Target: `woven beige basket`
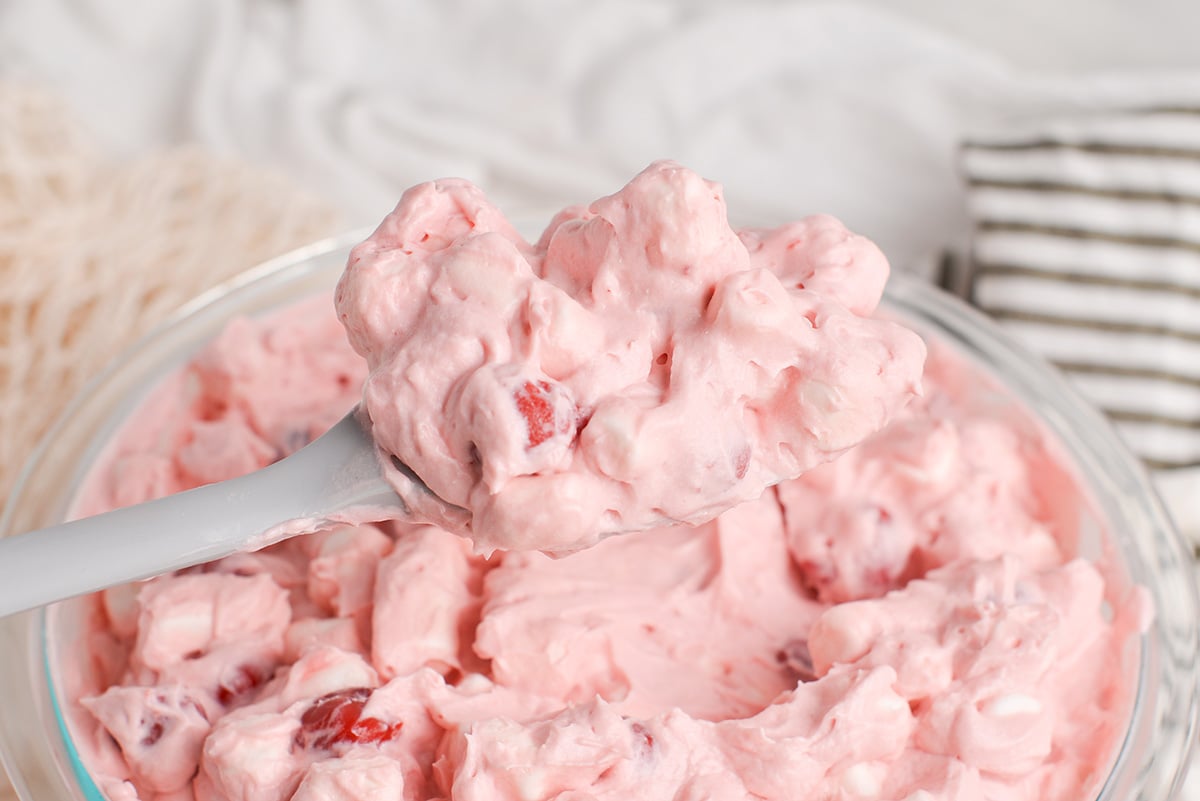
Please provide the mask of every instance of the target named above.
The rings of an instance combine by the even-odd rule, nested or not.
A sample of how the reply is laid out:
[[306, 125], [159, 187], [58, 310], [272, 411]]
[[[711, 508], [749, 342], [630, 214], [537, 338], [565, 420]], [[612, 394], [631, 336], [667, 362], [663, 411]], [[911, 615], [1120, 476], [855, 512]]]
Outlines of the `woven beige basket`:
[[[337, 230], [339, 220], [334, 210], [280, 176], [182, 147], [122, 164], [104, 157], [63, 107], [48, 94], [28, 87], [0, 83], [0, 497], [7, 498], [17, 472], [37, 441], [68, 400], [119, 351], [185, 301], [236, 272]], [[10, 801], [15, 795], [0, 770], [0, 799]]]

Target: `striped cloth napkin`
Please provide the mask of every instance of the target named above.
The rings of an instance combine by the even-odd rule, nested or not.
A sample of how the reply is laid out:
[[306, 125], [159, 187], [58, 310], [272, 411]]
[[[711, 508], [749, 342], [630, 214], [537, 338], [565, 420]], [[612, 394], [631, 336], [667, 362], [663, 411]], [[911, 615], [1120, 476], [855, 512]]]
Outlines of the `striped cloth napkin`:
[[968, 297], [1025, 345], [1059, 367], [1086, 398], [1108, 414], [1119, 434], [1150, 470], [1179, 525], [1200, 544], [1200, 102], [1194, 107], [1178, 106], [1074, 116], [973, 139], [963, 146], [961, 161], [973, 223], [973, 240], [965, 285]]

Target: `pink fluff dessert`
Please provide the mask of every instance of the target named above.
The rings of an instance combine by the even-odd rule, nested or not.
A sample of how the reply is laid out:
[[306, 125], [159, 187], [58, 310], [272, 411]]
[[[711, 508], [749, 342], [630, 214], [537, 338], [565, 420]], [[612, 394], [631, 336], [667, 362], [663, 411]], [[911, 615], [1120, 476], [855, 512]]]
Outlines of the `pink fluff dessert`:
[[564, 554], [593, 544], [605, 533], [640, 530], [673, 522], [700, 523], [836, 456], [878, 429], [918, 391], [924, 348], [919, 338], [899, 325], [869, 316], [879, 302], [889, 268], [880, 250], [830, 217], [814, 217], [770, 231], [735, 231], [729, 226], [720, 187], [673, 163], [659, 161], [613, 195], [558, 214], [537, 243], [530, 246], [476, 187], [462, 180], [445, 180], [412, 187], [369, 239], [354, 249], [338, 288], [336, 304], [351, 343], [370, 365], [363, 398], [382, 452], [399, 458], [442, 498], [471, 512], [467, 533], [480, 552], [533, 549]]
[[[794, 453], [806, 470], [703, 522], [614, 537], [557, 559], [535, 551], [477, 552], [469, 539], [434, 526], [391, 522], [317, 533], [92, 598], [82, 674], [72, 677], [68, 712], [80, 750], [97, 786], [112, 800], [263, 801], [678, 799], [1040, 799], [1066, 801], [1095, 795], [1128, 719], [1132, 678], [1126, 647], [1148, 612], [1140, 593], [1108, 578], [1107, 565], [1079, 558], [1078, 493], [1041, 431], [973, 366], [931, 342], [922, 395], [903, 406], [916, 378], [889, 384], [898, 396], [846, 421], [809, 431]], [[252, 470], [298, 448], [354, 405], [369, 368], [347, 343], [325, 297], [259, 321], [239, 321], [153, 395], [117, 437], [85, 488], [80, 511], [98, 511]], [[859, 327], [878, 298], [887, 264], [860, 273], [853, 260], [877, 253], [824, 217], [769, 232], [743, 232], [737, 239], [768, 273], [813, 287], [816, 316], [878, 346], [897, 326]], [[502, 432], [532, 433], [528, 415], [502, 406]], [[735, 463], [719, 465], [726, 501], [743, 491]], [[595, 537], [590, 529], [553, 540], [568, 551]], [[769, 450], [745, 471], [770, 484]], [[879, 350], [869, 358], [883, 371], [900, 368]], [[848, 368], [830, 366], [830, 387], [842, 386]], [[589, 217], [561, 214], [550, 230]], [[797, 249], [811, 261], [781, 268]], [[534, 450], [518, 442], [517, 465]], [[702, 421], [715, 440], [720, 422]], [[836, 289], [847, 274], [859, 285]]]

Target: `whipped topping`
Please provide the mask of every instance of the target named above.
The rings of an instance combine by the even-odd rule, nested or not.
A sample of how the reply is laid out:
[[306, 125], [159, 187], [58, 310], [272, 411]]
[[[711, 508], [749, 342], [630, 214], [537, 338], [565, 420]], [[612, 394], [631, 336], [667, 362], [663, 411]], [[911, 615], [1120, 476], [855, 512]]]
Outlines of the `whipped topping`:
[[[1035, 427], [967, 363], [934, 347], [923, 399], [847, 455], [695, 527], [671, 527], [609, 539], [560, 559], [531, 551], [478, 556], [463, 537], [432, 526], [386, 523], [320, 533], [97, 596], [76, 713], [78, 744], [93, 775], [109, 798], [265, 801], [403, 799], [551, 799], [570, 791], [601, 799], [673, 799], [697, 794], [723, 798], [1077, 799], [1099, 787], [1127, 719], [1133, 672], [1126, 649], [1145, 610], [1139, 595], [1105, 581], [1101, 566], [1075, 557], [1077, 493]], [[153, 400], [176, 415], [137, 417], [119, 439], [178, 451], [182, 444], [162, 436], [197, 408], [187, 382], [174, 382]], [[142, 461], [119, 448], [91, 483], [97, 495]], [[262, 365], [281, 374], [309, 366], [281, 361]], [[242, 329], [256, 337], [280, 319]]]
[[535, 245], [527, 243], [476, 186], [456, 179], [411, 188], [369, 239], [354, 249], [337, 291], [337, 307], [352, 344], [371, 367], [363, 395], [379, 447], [408, 465], [437, 495], [472, 512], [469, 535], [482, 554], [497, 549], [569, 552], [591, 545], [606, 533], [640, 530], [671, 522], [700, 523], [836, 456], [877, 430], [918, 391], [924, 345], [910, 330], [869, 316], [880, 298], [889, 268], [879, 249], [829, 217], [815, 217], [770, 231], [734, 231], [729, 225], [720, 187], [677, 165], [662, 161], [650, 166], [616, 194], [558, 214]]
[[[1136, 671], [1130, 646], [1148, 611], [1140, 591], [1118, 582], [1116, 566], [1079, 557], [1077, 514], [1084, 501], [1042, 431], [971, 363], [931, 342], [922, 397], [904, 407], [923, 348], [898, 326], [869, 319], [887, 270], [876, 251], [825, 217], [770, 231], [647, 236], [643, 192], [681, 180], [700, 214], [715, 213], [712, 185], [661, 164], [631, 184], [642, 190], [560, 215], [539, 245], [525, 245], [472, 189], [454, 182], [415, 189], [358, 255], [375, 300], [344, 284], [340, 302], [367, 311], [354, 344], [390, 341], [367, 382], [367, 403], [405, 396], [426, 416], [435, 402], [454, 407], [425, 429], [380, 415], [382, 429], [425, 449], [403, 454], [449, 497], [480, 503], [469, 539], [436, 526], [391, 522], [321, 532], [95, 596], [66, 712], [90, 775], [113, 801], [278, 801], [642, 799], [1076, 799], [1095, 795], [1126, 725]], [[301, 445], [352, 407], [368, 368], [346, 343], [330, 309], [308, 303], [263, 320], [239, 321], [154, 394], [123, 429], [90, 479], [79, 508], [95, 512], [259, 466]], [[479, 527], [505, 493], [526, 481], [546, 519], [591, 521], [595, 498], [628, 500], [621, 523], [643, 520], [673, 480], [686, 485], [667, 516], [716, 516], [698, 523], [609, 538], [565, 557], [515, 549], [508, 528], [491, 540]], [[648, 260], [645, 242], [682, 242], [701, 251], [740, 254], [755, 266], [726, 275], [704, 261], [714, 298], [642, 311], [629, 297], [608, 309], [596, 287], [691, 286], [678, 270], [611, 276], [586, 254], [614, 252]], [[728, 352], [704, 337], [719, 327], [706, 313], [722, 292], [752, 298], [811, 312], [818, 326], [760, 337], [748, 312]], [[715, 469], [648, 476], [635, 487], [595, 468], [602, 452], [630, 473], [708, 452]], [[608, 451], [591, 451], [586, 432], [608, 404], [642, 435]], [[444, 359], [403, 357], [393, 328], [400, 312], [413, 314], [414, 337], [437, 330]], [[749, 393], [732, 420], [711, 411], [727, 391], [704, 385], [695, 353]], [[535, 544], [568, 551], [596, 538], [594, 529], [543, 532], [533, 517]], [[414, 218], [438, 222], [420, 259], [396, 249]], [[552, 388], [526, 411], [500, 378], [516, 375]], [[784, 388], [809, 404], [794, 418], [760, 399]], [[558, 484], [588, 488], [568, 511], [549, 503]], [[610, 314], [629, 329], [629, 349], [613, 348]], [[611, 240], [608, 214], [643, 238]], [[799, 418], [804, 431], [793, 449], [774, 447]], [[756, 435], [741, 479], [735, 465], [749, 431]], [[512, 333], [534, 308], [539, 336]], [[772, 345], [753, 366], [739, 345]], [[426, 294], [416, 307], [404, 301], [414, 280]], [[690, 218], [665, 218], [657, 226], [690, 230]], [[492, 233], [464, 238], [470, 220]], [[779, 465], [808, 472], [779, 481]], [[669, 247], [656, 263], [684, 264]], [[706, 486], [720, 502], [697, 505]], [[579, 429], [582, 400], [593, 406]]]

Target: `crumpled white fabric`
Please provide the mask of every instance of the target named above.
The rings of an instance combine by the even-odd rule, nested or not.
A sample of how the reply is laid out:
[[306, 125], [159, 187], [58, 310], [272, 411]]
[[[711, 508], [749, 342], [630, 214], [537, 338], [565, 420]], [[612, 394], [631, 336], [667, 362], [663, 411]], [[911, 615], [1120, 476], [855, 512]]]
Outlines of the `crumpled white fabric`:
[[914, 270], [947, 245], [962, 248], [970, 228], [956, 166], [958, 143], [972, 132], [1026, 116], [1114, 105], [1148, 105], [1200, 97], [1200, 76], [1193, 74], [1049, 78], [1019, 72], [995, 57], [881, 10], [852, 4], [677, 0], [440, 0], [424, 4], [378, 0], [44, 0], [0, 5], [0, 75], [33, 79], [60, 92], [113, 150], [130, 155], [182, 140], [281, 169], [340, 206], [351, 224], [374, 222], [389, 210], [406, 185], [453, 174], [477, 181], [515, 219], [539, 219], [563, 204], [610, 192], [653, 158], [671, 157], [724, 183], [734, 221], [768, 224], [816, 211], [831, 212], [880, 243], [895, 265]]
[[[956, 147], [964, 132], [1047, 107], [1078, 107], [1145, 90], [1146, 81], [1043, 81], [1020, 75], [996, 58], [877, 9], [845, 4], [660, 0], [517, 0], [505, 3], [465, 0], [425, 3], [252, 0], [45, 0], [0, 8], [0, 71], [48, 82], [67, 96], [106, 141], [126, 154], [182, 139], [283, 169], [341, 205], [352, 222], [377, 221], [409, 184], [453, 173], [481, 183], [512, 217], [539, 218], [562, 204], [610, 192], [653, 158], [671, 157], [724, 182], [734, 220], [772, 223], [814, 211], [831, 212], [878, 241], [896, 264], [907, 266], [966, 235], [967, 222], [955, 168]], [[1150, 89], [1166, 93], [1168, 84], [1158, 80]]]

